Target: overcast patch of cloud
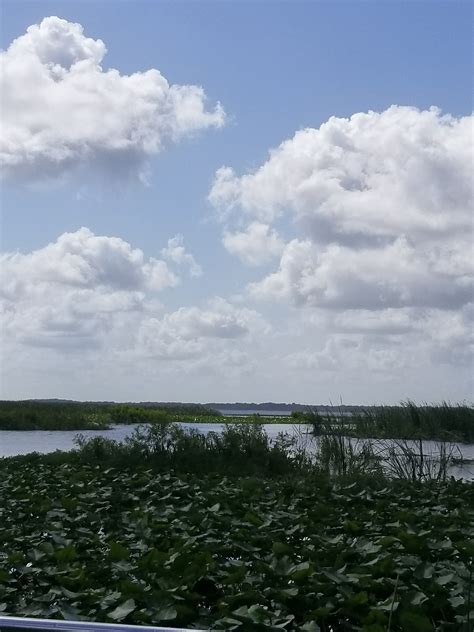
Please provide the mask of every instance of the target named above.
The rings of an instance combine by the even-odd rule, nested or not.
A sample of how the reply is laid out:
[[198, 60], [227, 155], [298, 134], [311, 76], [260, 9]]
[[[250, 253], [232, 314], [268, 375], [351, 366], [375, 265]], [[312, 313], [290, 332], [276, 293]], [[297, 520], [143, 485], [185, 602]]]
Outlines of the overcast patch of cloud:
[[126, 76], [115, 69], [104, 70], [101, 65], [107, 51], [104, 41], [87, 37], [81, 25], [52, 16], [28, 28], [25, 34], [13, 41], [8, 49], [1, 53], [0, 68], [2, 99], [2, 130], [0, 146], [0, 164], [7, 175], [36, 180], [59, 176], [79, 166], [90, 165], [119, 176], [136, 174], [146, 177], [145, 159], [161, 150], [165, 143], [173, 142], [201, 130], [222, 127], [226, 118], [220, 103], [213, 109], [206, 108], [206, 96], [202, 87], [194, 85], [171, 85], [156, 68]]
[[394, 381], [404, 382], [404, 371], [409, 370], [416, 374], [422, 371], [431, 371], [436, 367], [447, 366], [461, 371], [474, 369], [474, 303], [469, 303], [460, 309], [452, 310], [432, 308], [403, 308], [380, 310], [315, 310], [301, 321], [300, 328], [306, 346], [287, 353], [285, 361], [292, 370], [302, 372], [311, 370], [342, 375], [356, 380], [360, 379], [361, 371], [372, 379], [380, 373], [384, 373]]

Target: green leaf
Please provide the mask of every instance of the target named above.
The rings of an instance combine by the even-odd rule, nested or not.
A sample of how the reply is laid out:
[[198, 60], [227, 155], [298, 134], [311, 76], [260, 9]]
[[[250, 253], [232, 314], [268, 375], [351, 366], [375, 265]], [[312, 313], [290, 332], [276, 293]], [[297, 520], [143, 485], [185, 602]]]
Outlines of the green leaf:
[[71, 545], [70, 545], [56, 551], [55, 556], [58, 562], [70, 562], [76, 559], [78, 555], [76, 549]]
[[434, 571], [434, 566], [428, 563], [423, 563], [425, 564], [422, 564], [415, 570], [414, 575], [416, 578], [423, 579], [428, 579], [432, 578]]
[[110, 560], [117, 562], [128, 559], [129, 557], [129, 552], [127, 548], [118, 542], [110, 542], [109, 545], [109, 551], [108, 555]]
[[400, 616], [400, 620], [403, 632], [432, 632], [433, 628], [432, 623], [426, 615], [409, 611], [404, 611]]
[[357, 593], [350, 598], [349, 602], [351, 606], [357, 606], [364, 605], [368, 603], [368, 595], [366, 591], [362, 591], [358, 593]]
[[453, 573], [450, 573], [443, 575], [436, 578], [435, 580], [439, 585], [443, 586], [450, 582], [454, 580], [455, 577]]
[[116, 607], [113, 611], [108, 614], [108, 617], [116, 621], [122, 620], [136, 608], [135, 602], [133, 599], [129, 599]]
[[418, 606], [428, 600], [428, 598], [424, 593], [420, 591], [416, 591], [410, 599], [410, 603], [413, 605]]
[[298, 595], [299, 589], [296, 587], [290, 587], [292, 588], [288, 588], [282, 589], [278, 591], [278, 595], [282, 598], [287, 598], [294, 597]]
[[386, 600], [376, 605], [376, 609], [381, 611], [384, 612], [388, 612], [392, 611], [395, 612], [398, 608], [400, 604], [400, 602], [396, 600], [394, 600], [393, 595]]
[[296, 565], [289, 569], [288, 574], [291, 578], [297, 581], [307, 578], [310, 572], [310, 563], [306, 561]]
[[177, 616], [177, 609], [173, 606], [165, 606], [154, 611], [154, 615], [158, 620], [163, 621], [174, 620]]
[[244, 517], [245, 521], [246, 520], [253, 525], [257, 527], [261, 526], [263, 523], [263, 521], [259, 516], [252, 512], [247, 512]]
[[458, 595], [448, 599], [448, 600], [453, 608], [455, 609], [464, 604], [465, 600], [463, 596], [459, 595]]
[[291, 553], [292, 549], [287, 543], [277, 541], [272, 544], [272, 550], [275, 555], [284, 555], [290, 553]]

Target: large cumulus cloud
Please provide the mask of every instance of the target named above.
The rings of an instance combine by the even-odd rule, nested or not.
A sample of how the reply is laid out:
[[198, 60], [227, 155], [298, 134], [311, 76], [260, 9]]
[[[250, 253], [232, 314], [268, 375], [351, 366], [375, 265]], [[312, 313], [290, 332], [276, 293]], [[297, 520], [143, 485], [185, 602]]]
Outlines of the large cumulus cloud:
[[[432, 377], [448, 365], [464, 374], [473, 364], [472, 318], [474, 289], [473, 170], [472, 116], [454, 117], [433, 107], [424, 112], [414, 107], [393, 106], [382, 112], [357, 113], [349, 118], [332, 117], [318, 128], [303, 129], [271, 151], [266, 162], [254, 171], [238, 176], [230, 166], [218, 169], [209, 197], [224, 226], [223, 241], [229, 251], [245, 261], [246, 252], [255, 252], [255, 226], [260, 226], [257, 253], [272, 249], [276, 228], [281, 236], [279, 263], [268, 273], [248, 284], [247, 295], [258, 300], [272, 299], [288, 310], [293, 323], [294, 347], [286, 356], [285, 364], [298, 374], [337, 374], [356, 384], [362, 373], [404, 384], [405, 376], [418, 374], [422, 370]], [[299, 310], [307, 324], [302, 329], [294, 317]], [[249, 264], [264, 263], [264, 259], [246, 257]], [[446, 384], [443, 392], [455, 392], [453, 385]]]
[[96, 346], [100, 344], [101, 336], [123, 322], [127, 314], [134, 314], [142, 311], [150, 304], [157, 293], [177, 285], [179, 278], [169, 267], [165, 261], [145, 256], [141, 250], [133, 247], [121, 238], [96, 235], [85, 227], [74, 232], [61, 234], [56, 241], [30, 253], [5, 253], [0, 256], [0, 300], [2, 320], [2, 331], [6, 341], [45, 347], [63, 348]]
[[393, 106], [383, 112], [358, 113], [347, 119], [333, 117], [320, 127], [302, 130], [270, 152], [268, 161], [255, 171], [239, 177], [227, 166], [218, 171], [209, 197], [229, 225], [234, 217], [270, 223], [283, 216], [291, 219], [294, 235], [284, 246], [278, 270], [251, 286], [252, 294], [266, 297], [275, 297], [314, 307], [381, 309], [421, 305], [445, 308], [456, 308], [472, 300], [473, 284], [472, 215], [472, 118], [443, 115], [436, 107], [423, 112], [413, 107]]
[[95, 362], [99, 361], [99, 356], [123, 364], [147, 360], [156, 363], [172, 361], [176, 370], [195, 370], [226, 365], [240, 370], [253, 364], [248, 349], [255, 348], [257, 337], [268, 331], [268, 326], [256, 311], [235, 305], [221, 298], [208, 299], [204, 307], [190, 305], [173, 309], [166, 308], [162, 301], [164, 292], [185, 281], [178, 275], [183, 266], [188, 267], [192, 278], [202, 274], [200, 266], [186, 249], [182, 235], [170, 239], [161, 253], [168, 261], [146, 256], [143, 251], [118, 237], [98, 235], [84, 227], [76, 231], [60, 235], [54, 242], [29, 253], [5, 253], [0, 256], [0, 327], [3, 349], [13, 357], [27, 350], [41, 349], [43, 359], [66, 352], [69, 359], [90, 351]]
[[171, 85], [156, 68], [126, 76], [115, 69], [104, 70], [101, 65], [107, 51], [104, 42], [87, 37], [81, 25], [52, 16], [44, 19], [39, 25], [32, 25], [1, 54], [2, 128], [0, 151], [1, 166], [6, 174], [40, 179], [49, 175], [56, 176], [84, 163], [120, 174], [140, 173], [147, 157], [159, 151], [166, 142], [178, 140], [197, 131], [223, 125], [225, 117], [222, 106], [206, 109], [206, 96], [202, 87], [194, 85]]

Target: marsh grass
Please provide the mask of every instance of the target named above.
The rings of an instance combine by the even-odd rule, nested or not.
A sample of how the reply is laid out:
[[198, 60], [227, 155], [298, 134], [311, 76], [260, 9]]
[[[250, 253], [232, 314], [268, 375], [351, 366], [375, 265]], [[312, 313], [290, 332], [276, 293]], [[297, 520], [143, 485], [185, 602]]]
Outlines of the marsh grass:
[[379, 453], [383, 460], [385, 469], [390, 476], [411, 481], [422, 481], [427, 480], [446, 481], [449, 475], [450, 468], [456, 463], [462, 462], [462, 456], [458, 447], [447, 441], [441, 441], [437, 442], [434, 450], [426, 451], [423, 441], [420, 439], [415, 441], [403, 440], [383, 440], [379, 442]]
[[395, 478], [411, 481], [446, 481], [451, 467], [463, 461], [458, 447], [447, 441], [440, 441], [429, 451], [422, 439], [363, 439], [351, 436], [352, 420], [346, 417], [338, 420], [336, 416], [322, 416], [315, 412], [312, 417], [313, 434], [305, 432], [301, 426], [294, 426], [292, 435], [281, 432], [275, 440], [270, 440], [262, 424], [230, 423], [225, 425], [223, 431], [204, 434], [198, 430], [186, 428], [171, 422], [140, 425], [122, 443], [99, 436], [88, 440], [79, 434], [76, 440], [77, 449], [68, 457], [83, 463], [135, 466], [146, 463], [158, 471], [171, 470], [185, 472], [213, 472], [228, 475], [286, 475], [296, 472], [310, 472], [327, 477], [373, 476]]
[[416, 405], [413, 401], [408, 400], [397, 406], [386, 406], [370, 407], [351, 415], [352, 433], [358, 436], [363, 437], [400, 439], [429, 439], [450, 442], [474, 442], [474, 408], [466, 404], [451, 404], [445, 401], [439, 404], [430, 404]]
[[[381, 409], [381, 413], [368, 411], [366, 415], [347, 416], [336, 410], [323, 415], [312, 409], [305, 417], [311, 423], [314, 435], [318, 442], [318, 459], [320, 467], [330, 475], [375, 474], [412, 481], [444, 481], [448, 478], [450, 468], [455, 464], [462, 463], [462, 455], [459, 449], [449, 438], [456, 437], [452, 431], [441, 430], [444, 426], [439, 420], [453, 419], [449, 405], [443, 404], [435, 414], [409, 402], [394, 414], [392, 409]], [[434, 449], [427, 450], [425, 440], [434, 434], [444, 437], [436, 442]], [[459, 407], [454, 407], [456, 419], [459, 412]], [[381, 434], [383, 438], [374, 438]], [[400, 435], [407, 438], [396, 438]], [[395, 423], [389, 423], [394, 419]]]

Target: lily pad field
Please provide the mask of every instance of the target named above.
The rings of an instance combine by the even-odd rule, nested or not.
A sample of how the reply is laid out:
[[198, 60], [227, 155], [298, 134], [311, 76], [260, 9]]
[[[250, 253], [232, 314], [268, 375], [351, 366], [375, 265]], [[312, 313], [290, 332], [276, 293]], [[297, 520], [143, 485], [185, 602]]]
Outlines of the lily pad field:
[[290, 476], [226, 476], [211, 474], [160, 472], [148, 467], [125, 468], [42, 459], [5, 459], [0, 462], [0, 613], [8, 615], [75, 619], [220, 630], [271, 630], [395, 632], [470, 631], [474, 620], [473, 556], [474, 552], [474, 487], [462, 481], [416, 483], [372, 478], [331, 480], [315, 474], [296, 473]]

